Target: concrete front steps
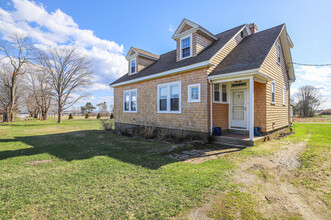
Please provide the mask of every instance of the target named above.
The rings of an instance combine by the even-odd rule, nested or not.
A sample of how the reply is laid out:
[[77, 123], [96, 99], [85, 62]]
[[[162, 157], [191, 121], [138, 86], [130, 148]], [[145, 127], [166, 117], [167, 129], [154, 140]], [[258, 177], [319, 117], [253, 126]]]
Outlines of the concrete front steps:
[[279, 137], [280, 136], [289, 132], [289, 128], [287, 127], [261, 136], [256, 137], [255, 136], [253, 140], [249, 140], [248, 134], [244, 133], [234, 132], [225, 132], [220, 136], [212, 136], [212, 139], [213, 143], [222, 145], [230, 147], [250, 147]]

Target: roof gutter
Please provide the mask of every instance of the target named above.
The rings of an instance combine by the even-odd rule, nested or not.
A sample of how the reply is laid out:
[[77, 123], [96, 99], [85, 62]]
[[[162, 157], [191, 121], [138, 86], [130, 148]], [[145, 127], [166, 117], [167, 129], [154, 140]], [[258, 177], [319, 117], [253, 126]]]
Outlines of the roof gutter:
[[175, 74], [186, 71], [190, 70], [197, 69], [213, 65], [211, 64], [208, 59], [207, 61], [205, 61], [182, 67], [158, 73], [143, 77], [141, 77], [134, 79], [118, 83], [114, 84], [110, 84], [110, 85], [112, 88], [124, 85], [138, 82], [156, 78], [161, 77], [168, 75]]

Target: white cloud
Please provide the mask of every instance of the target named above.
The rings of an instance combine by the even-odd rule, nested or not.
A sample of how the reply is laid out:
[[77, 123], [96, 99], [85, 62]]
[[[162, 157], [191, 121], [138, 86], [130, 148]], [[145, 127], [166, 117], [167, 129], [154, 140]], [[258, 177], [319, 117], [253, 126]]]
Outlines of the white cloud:
[[58, 9], [53, 12], [48, 12], [43, 5], [32, 1], [24, 0], [12, 0], [14, 10], [10, 11], [6, 11], [0, 8], [0, 33], [6, 38], [11, 34], [17, 32], [29, 35], [36, 43], [41, 48], [45, 48], [48, 46], [69, 45], [78, 47], [82, 51], [86, 52], [90, 57], [94, 65], [95, 73], [99, 75], [105, 75], [109, 81], [109, 83], [126, 72], [127, 62], [123, 54], [124, 49], [122, 45], [117, 44], [116, 42], [98, 38], [93, 32], [92, 30], [80, 29], [78, 25], [71, 16], [68, 15]]
[[174, 25], [170, 24], [168, 29], [171, 33], [172, 32], [174, 31], [173, 26]]
[[[97, 37], [92, 30], [85, 29], [81, 29], [71, 16], [58, 9], [52, 12], [47, 11], [43, 4], [27, 0], [13, 0], [10, 4], [12, 10], [5, 10], [0, 7], [0, 34], [5, 40], [13, 33], [17, 33], [29, 35], [39, 49], [45, 49], [51, 46], [73, 46], [77, 47], [79, 51], [89, 55], [93, 64], [93, 69], [95, 74], [90, 91], [93, 93], [97, 92], [99, 96], [105, 96], [109, 95], [111, 90], [108, 85], [117, 78], [127, 72], [127, 62], [123, 54], [124, 50], [123, 45], [120, 45], [113, 41], [102, 39]], [[97, 98], [91, 95], [88, 99], [81, 100], [80, 103], [85, 102], [89, 99], [91, 101]]]
[[318, 108], [326, 109], [324, 108], [331, 108], [331, 67], [326, 66], [322, 67], [310, 66], [301, 66], [295, 70], [297, 78], [296, 82], [291, 86], [291, 95], [295, 94], [300, 87], [306, 85], [312, 85], [319, 89], [320, 93], [326, 101]]

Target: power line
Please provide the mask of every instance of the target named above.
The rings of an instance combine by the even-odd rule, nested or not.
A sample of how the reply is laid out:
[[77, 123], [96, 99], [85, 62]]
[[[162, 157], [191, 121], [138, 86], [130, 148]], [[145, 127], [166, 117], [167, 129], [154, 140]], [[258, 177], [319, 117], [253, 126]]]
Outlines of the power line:
[[302, 63], [290, 62], [290, 63], [298, 65], [307, 66], [331, 66], [331, 64], [306, 64]]

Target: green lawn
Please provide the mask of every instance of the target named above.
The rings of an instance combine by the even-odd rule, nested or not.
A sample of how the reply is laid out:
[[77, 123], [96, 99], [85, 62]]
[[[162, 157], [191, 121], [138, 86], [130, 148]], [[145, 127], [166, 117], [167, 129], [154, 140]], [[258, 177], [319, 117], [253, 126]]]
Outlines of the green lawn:
[[[164, 218], [176, 215], [183, 211], [201, 204], [210, 194], [227, 188], [229, 181], [228, 171], [232, 170], [233, 165], [225, 160], [219, 159], [199, 164], [192, 164], [181, 162], [177, 162], [160, 154], [160, 150], [171, 145], [164, 143], [120, 136], [104, 132], [100, 128], [100, 120], [66, 120], [61, 124], [56, 124], [54, 119], [46, 121], [20, 121], [10, 124], [0, 123], [0, 218], [94, 218]], [[31, 161], [48, 160], [49, 163], [31, 164]]]

